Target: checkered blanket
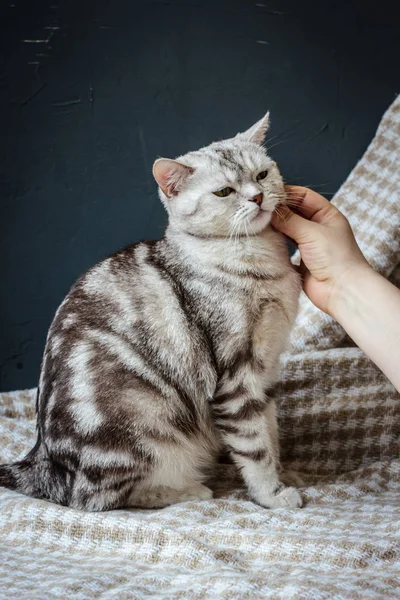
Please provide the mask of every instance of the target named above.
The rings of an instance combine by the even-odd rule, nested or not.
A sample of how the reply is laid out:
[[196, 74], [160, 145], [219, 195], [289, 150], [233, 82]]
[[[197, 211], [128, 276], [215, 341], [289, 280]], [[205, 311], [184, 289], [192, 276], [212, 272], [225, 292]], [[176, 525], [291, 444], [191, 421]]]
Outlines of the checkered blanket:
[[[400, 598], [399, 506], [400, 502], [400, 395], [363, 353], [351, 343], [342, 329], [302, 297], [299, 316], [292, 337], [294, 351], [283, 357], [281, 380], [274, 391], [279, 405], [282, 457], [287, 466], [303, 474], [305, 507], [299, 510], [266, 510], [249, 501], [233, 464], [219, 464], [213, 484], [215, 499], [208, 501], [183, 503], [159, 511], [122, 510], [105, 513], [86, 513], [32, 499], [1, 488], [0, 493], [0, 599], [96, 599], [227, 599], [389, 599]], [[371, 145], [333, 201], [349, 217], [363, 252], [376, 269], [400, 286], [400, 105], [400, 96], [386, 113]], [[34, 390], [0, 394], [0, 462], [8, 462], [23, 456], [35, 441]]]

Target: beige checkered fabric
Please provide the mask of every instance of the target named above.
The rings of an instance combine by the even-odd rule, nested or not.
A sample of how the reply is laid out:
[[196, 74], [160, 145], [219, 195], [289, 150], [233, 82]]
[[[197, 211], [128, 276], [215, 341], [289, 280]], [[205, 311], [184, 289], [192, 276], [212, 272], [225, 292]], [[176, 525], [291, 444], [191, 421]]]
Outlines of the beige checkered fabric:
[[[123, 510], [106, 513], [85, 513], [34, 499], [0, 488], [0, 600], [57, 600], [67, 598], [82, 600], [203, 599], [343, 600], [400, 599], [400, 395], [360, 349], [353, 347], [337, 326], [327, 322], [303, 303], [296, 331], [299, 338], [295, 353], [284, 357], [281, 379], [274, 392], [279, 405], [282, 457], [286, 466], [303, 474], [305, 508], [298, 510], [266, 510], [249, 501], [234, 466], [220, 463], [213, 482], [214, 500], [199, 502], [189, 502], [157, 511]], [[400, 287], [398, 212], [393, 197], [400, 187], [394, 156], [399, 154], [400, 135], [398, 100], [385, 116], [372, 145], [337, 197], [351, 219], [369, 260]], [[35, 440], [34, 394], [34, 390], [0, 394], [0, 462], [7, 462], [23, 456]], [[312, 331], [323, 332], [323, 342], [316, 347]], [[371, 186], [379, 186], [379, 194], [373, 206]], [[356, 204], [351, 214], [348, 197]]]
[[[400, 265], [400, 98], [399, 95], [381, 121], [376, 135], [362, 158], [332, 201], [348, 218], [360, 247], [368, 261], [378, 272], [387, 277]], [[301, 352], [305, 350], [339, 347], [345, 337], [343, 329], [329, 317], [321, 312], [302, 294], [297, 322], [291, 338], [293, 352]]]

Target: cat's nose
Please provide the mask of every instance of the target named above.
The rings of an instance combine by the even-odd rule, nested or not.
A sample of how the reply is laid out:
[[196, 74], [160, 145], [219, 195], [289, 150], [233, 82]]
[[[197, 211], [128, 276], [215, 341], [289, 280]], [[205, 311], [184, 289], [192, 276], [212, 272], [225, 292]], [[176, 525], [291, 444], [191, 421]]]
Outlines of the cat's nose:
[[253, 197], [254, 198], [249, 199], [249, 201], [254, 202], [259, 206], [260, 206], [263, 200], [263, 193], [260, 193]]

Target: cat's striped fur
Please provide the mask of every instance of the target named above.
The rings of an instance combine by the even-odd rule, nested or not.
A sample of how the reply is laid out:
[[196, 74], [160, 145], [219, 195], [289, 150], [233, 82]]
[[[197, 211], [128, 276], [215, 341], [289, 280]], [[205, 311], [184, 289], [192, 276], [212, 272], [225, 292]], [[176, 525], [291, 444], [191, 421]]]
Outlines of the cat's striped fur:
[[[162, 241], [138, 243], [100, 262], [77, 281], [61, 305], [50, 328], [44, 354], [37, 401], [38, 439], [34, 448], [22, 462], [0, 467], [0, 483], [29, 495], [81, 509], [99, 511], [128, 506], [159, 507], [189, 499], [211, 497], [211, 492], [203, 483], [209, 475], [218, 452], [224, 447], [240, 468], [252, 499], [267, 507], [301, 506], [300, 497], [296, 489], [284, 486], [279, 479], [278, 436], [274, 405], [266, 393], [276, 379], [279, 359], [296, 312], [300, 281], [290, 264], [284, 239], [267, 224], [277, 203], [284, 201], [283, 185], [278, 169], [261, 146], [267, 123], [267, 116], [245, 133], [174, 160], [156, 161], [154, 172], [160, 187], [160, 195], [169, 213], [169, 225]], [[229, 185], [236, 191], [223, 199], [212, 192]], [[257, 180], [258, 172], [269, 170], [264, 180]]]

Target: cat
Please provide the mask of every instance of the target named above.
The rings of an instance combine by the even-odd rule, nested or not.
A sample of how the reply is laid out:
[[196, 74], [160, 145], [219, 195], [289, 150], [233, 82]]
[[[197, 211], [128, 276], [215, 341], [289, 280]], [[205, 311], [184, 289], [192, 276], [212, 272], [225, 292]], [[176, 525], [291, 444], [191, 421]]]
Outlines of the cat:
[[290, 263], [285, 241], [270, 225], [271, 214], [279, 203], [285, 203], [285, 191], [278, 167], [262, 147], [269, 122], [269, 113], [245, 132], [175, 159], [157, 159], [152, 170], [169, 219], [164, 237], [160, 241], [139, 242], [103, 260], [78, 279], [58, 309], [49, 330], [43, 358], [36, 403], [38, 438], [35, 446], [22, 461], [0, 467], [0, 484], [28, 495], [83, 510], [102, 511], [125, 507], [160, 508], [186, 500], [211, 499], [212, 491], [204, 484], [223, 448], [239, 468], [251, 499], [266, 508], [302, 506], [299, 490], [285, 485], [280, 477], [278, 433], [274, 402], [266, 394], [277, 379], [279, 356], [285, 348], [298, 303], [301, 279]]

